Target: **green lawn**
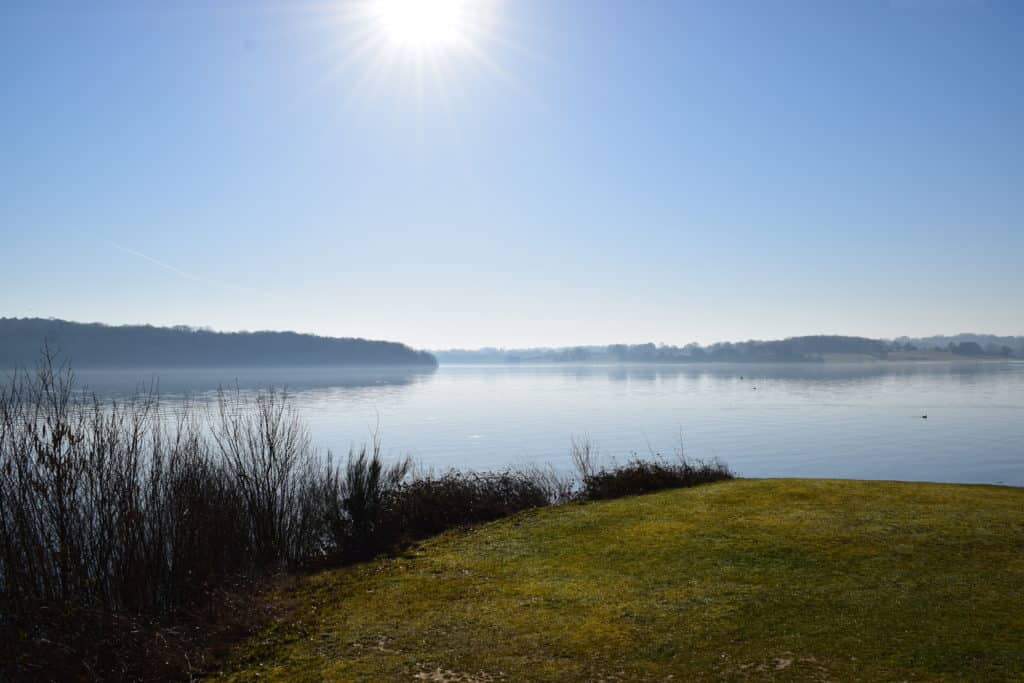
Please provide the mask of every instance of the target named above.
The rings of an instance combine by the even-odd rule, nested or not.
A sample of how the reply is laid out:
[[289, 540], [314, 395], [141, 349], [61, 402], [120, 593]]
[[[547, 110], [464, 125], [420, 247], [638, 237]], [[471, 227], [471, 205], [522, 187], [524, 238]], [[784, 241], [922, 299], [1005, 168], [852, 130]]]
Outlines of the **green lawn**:
[[741, 480], [633, 498], [539, 510], [471, 530], [446, 534], [403, 556], [308, 577], [292, 600], [295, 612], [240, 647], [223, 674], [233, 680], [431, 680], [443, 681], [612, 680], [1024, 680], [1024, 488], [820, 480]]

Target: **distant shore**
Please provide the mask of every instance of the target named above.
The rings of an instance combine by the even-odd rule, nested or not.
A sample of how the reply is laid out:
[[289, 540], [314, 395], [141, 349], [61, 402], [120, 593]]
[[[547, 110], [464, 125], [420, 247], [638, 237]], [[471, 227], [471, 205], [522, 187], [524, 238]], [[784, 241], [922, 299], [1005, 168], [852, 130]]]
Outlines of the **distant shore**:
[[1024, 337], [961, 334], [950, 337], [879, 339], [852, 336], [820, 335], [793, 337], [777, 340], [753, 340], [737, 342], [721, 342], [704, 346], [694, 343], [681, 346], [648, 343], [544, 348], [497, 348], [432, 350], [439, 363], [496, 362], [519, 363], [545, 362], [562, 363], [705, 363], [748, 362], [752, 363], [905, 360], [980, 360], [1024, 358]]
[[481, 365], [564, 365], [606, 367], [625, 366], [669, 366], [690, 367], [734, 365], [783, 365], [788, 364], [813, 366], [817, 364], [926, 363], [955, 363], [960, 364], [985, 363], [1024, 362], [1024, 358], [981, 356], [973, 357], [957, 355], [947, 351], [925, 351], [923, 352], [893, 352], [883, 356], [837, 353], [823, 354], [819, 357], [783, 360], [682, 360], [620, 361], [601, 359], [573, 361], [559, 361], [548, 359], [502, 360], [440, 360], [438, 366]]
[[33, 367], [44, 349], [78, 368], [192, 368], [215, 367], [308, 367], [327, 366], [362, 367], [437, 367], [437, 359], [428, 352], [413, 349], [402, 343], [350, 337], [329, 337], [291, 332], [258, 331], [254, 332], [221, 332], [184, 326], [160, 327], [145, 325], [114, 326], [37, 318], [0, 318], [0, 368]]

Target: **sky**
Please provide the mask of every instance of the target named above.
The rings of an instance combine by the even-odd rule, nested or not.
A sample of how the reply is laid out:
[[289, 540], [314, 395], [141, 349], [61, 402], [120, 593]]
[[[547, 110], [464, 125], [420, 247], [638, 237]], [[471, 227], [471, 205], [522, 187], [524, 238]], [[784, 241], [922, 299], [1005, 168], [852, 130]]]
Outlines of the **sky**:
[[0, 17], [0, 315], [241, 330], [272, 329], [398, 340], [422, 348], [514, 347], [647, 342], [678, 344], [824, 333], [887, 337], [968, 332], [1024, 335], [1024, 2], [992, 0], [731, 1], [469, 0], [458, 43], [419, 49], [394, 40], [372, 2], [7, 2]]

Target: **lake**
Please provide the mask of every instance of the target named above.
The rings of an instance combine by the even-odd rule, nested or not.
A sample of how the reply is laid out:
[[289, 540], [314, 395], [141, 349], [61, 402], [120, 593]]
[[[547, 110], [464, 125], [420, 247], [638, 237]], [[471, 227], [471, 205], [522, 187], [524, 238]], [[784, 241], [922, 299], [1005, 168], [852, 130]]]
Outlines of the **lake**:
[[78, 381], [104, 396], [121, 395], [157, 378], [164, 410], [174, 410], [187, 395], [201, 402], [213, 399], [217, 385], [234, 386], [245, 392], [268, 386], [287, 387], [319, 447], [339, 453], [368, 440], [377, 428], [389, 456], [408, 454], [428, 468], [500, 469], [512, 465], [549, 465], [568, 470], [570, 437], [587, 435], [608, 461], [652, 453], [673, 454], [681, 440], [689, 457], [721, 459], [742, 476], [862, 478], [1024, 484], [1024, 362], [1006, 362], [920, 363], [637, 365], [443, 365], [435, 371], [318, 368], [77, 371]]

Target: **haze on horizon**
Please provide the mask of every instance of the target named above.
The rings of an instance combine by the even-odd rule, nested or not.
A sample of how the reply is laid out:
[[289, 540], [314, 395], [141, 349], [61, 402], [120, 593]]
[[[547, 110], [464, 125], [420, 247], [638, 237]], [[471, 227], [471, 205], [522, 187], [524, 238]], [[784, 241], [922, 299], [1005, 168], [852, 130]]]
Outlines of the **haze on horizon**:
[[55, 317], [86, 322], [206, 325], [218, 330], [273, 329], [402, 341], [418, 348], [526, 347], [653, 342], [679, 344], [833, 333], [885, 338], [966, 332], [1024, 335], [1019, 273], [1024, 249], [1024, 40], [1024, 4], [1006, 0], [880, 0], [854, 3], [650, 2], [466, 0], [468, 17], [457, 33], [442, 25], [430, 40], [355, 0], [323, 3], [238, 2], [139, 8], [135, 3], [8, 2], [0, 13], [0, 316]]

